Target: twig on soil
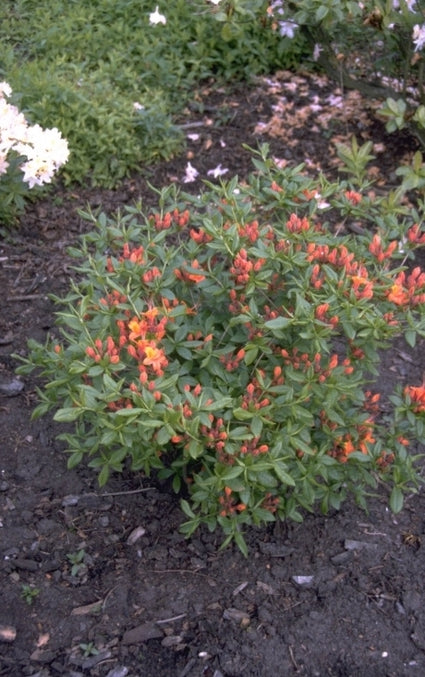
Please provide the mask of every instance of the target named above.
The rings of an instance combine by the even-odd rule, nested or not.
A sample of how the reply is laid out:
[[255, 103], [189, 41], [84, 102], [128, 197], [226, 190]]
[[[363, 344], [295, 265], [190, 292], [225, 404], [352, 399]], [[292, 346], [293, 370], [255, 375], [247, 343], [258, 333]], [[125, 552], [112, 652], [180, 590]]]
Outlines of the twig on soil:
[[171, 573], [190, 574], [195, 574], [202, 577], [207, 578], [213, 578], [211, 575], [200, 573], [198, 569], [163, 569], [159, 570], [153, 569], [146, 569], [143, 571], [147, 572], [159, 574]]
[[170, 618], [158, 620], [155, 621], [156, 624], [164, 624], [173, 622], [181, 619], [187, 616], [187, 614], [185, 613], [183, 613], [176, 616]]
[[7, 298], [7, 302], [24, 301], [36, 299], [45, 297], [48, 295], [45, 293], [40, 293], [36, 294], [31, 294], [12, 296]]
[[102, 497], [119, 496], [130, 495], [144, 492], [157, 489], [154, 487], [147, 487], [145, 488], [140, 488], [138, 489], [119, 492], [115, 492], [105, 493], [98, 494], [94, 492], [87, 494], [81, 496], [91, 496]]
[[289, 654], [290, 654], [291, 662], [293, 663], [294, 667], [298, 672], [299, 668], [299, 667], [295, 659], [292, 647], [290, 646], [288, 646]]

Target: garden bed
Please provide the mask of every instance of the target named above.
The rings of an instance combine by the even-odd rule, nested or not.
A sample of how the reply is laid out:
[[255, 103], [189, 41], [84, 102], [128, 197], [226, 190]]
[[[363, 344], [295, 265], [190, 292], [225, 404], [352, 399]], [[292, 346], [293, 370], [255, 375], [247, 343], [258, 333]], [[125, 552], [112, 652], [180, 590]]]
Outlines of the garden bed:
[[[369, 104], [356, 93], [340, 93], [323, 77], [283, 73], [259, 80], [256, 86], [226, 91], [205, 85], [180, 122], [188, 138], [186, 154], [169, 162], [143, 169], [114, 192], [88, 189], [62, 190], [29, 208], [18, 229], [0, 247], [0, 280], [4, 308], [0, 322], [0, 419], [3, 439], [0, 470], [1, 629], [5, 632], [1, 648], [0, 675], [132, 677], [237, 677], [278, 675], [335, 676], [406, 676], [423, 674], [425, 667], [425, 625], [423, 569], [424, 493], [408, 497], [403, 512], [395, 516], [387, 509], [388, 497], [383, 487], [370, 501], [368, 514], [349, 502], [330, 516], [308, 515], [302, 524], [282, 523], [245, 532], [250, 554], [246, 560], [235, 546], [220, 551], [220, 536], [201, 529], [188, 541], [178, 531], [182, 518], [178, 499], [167, 485], [130, 472], [114, 478], [100, 491], [95, 474], [82, 467], [68, 472], [60, 443], [54, 440], [60, 427], [48, 418], [33, 422], [29, 419], [36, 402], [34, 378], [16, 382], [14, 353], [25, 354], [28, 337], [43, 341], [54, 324], [54, 307], [47, 294], [66, 292], [72, 272], [66, 250], [87, 227], [75, 210], [89, 206], [111, 213], [141, 197], [147, 207], [157, 202], [153, 189], [175, 182], [188, 191], [200, 192], [203, 180], [216, 181], [238, 175], [241, 180], [252, 170], [252, 154], [242, 146], [267, 142], [277, 162], [294, 166], [304, 161], [312, 176], [322, 169], [327, 175], [337, 174], [336, 142], [373, 140], [376, 159], [369, 168], [380, 192], [393, 185], [395, 168], [418, 148], [411, 136], [389, 137]], [[378, 386], [384, 395], [397, 383], [420, 383], [425, 367], [422, 339], [413, 350], [398, 342], [382, 365]], [[199, 174], [189, 183], [188, 161]]]

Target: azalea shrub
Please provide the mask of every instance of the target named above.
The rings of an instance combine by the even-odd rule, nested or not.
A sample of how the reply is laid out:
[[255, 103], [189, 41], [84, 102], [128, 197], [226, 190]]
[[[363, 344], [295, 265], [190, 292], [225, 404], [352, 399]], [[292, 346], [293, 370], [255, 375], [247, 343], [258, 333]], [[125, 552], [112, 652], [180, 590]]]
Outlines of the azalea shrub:
[[66, 297], [56, 298], [58, 327], [44, 345], [30, 340], [28, 356], [21, 356], [20, 374], [36, 371], [45, 384], [39, 387], [35, 418], [53, 410], [56, 422], [70, 424], [59, 436], [65, 445], [70, 469], [84, 462], [97, 473], [100, 485], [125, 468], [171, 481], [186, 517], [180, 529], [189, 536], [202, 524], [224, 531], [224, 544], [233, 538], [246, 554], [243, 527], [283, 519], [301, 520], [307, 511], [337, 509], [350, 493], [363, 507], [380, 482], [388, 485], [391, 509], [400, 511], [405, 492], [414, 492], [420, 484], [420, 443], [424, 442], [425, 386], [420, 382], [396, 384], [393, 395], [381, 394], [376, 380], [383, 351], [392, 349], [393, 338], [404, 336], [410, 346], [425, 334], [425, 273], [413, 261], [414, 251], [425, 244], [420, 211], [405, 207], [400, 191], [379, 199], [361, 177], [331, 183], [324, 177], [309, 178], [302, 167], [279, 169], [263, 148], [254, 159], [255, 170], [245, 184], [234, 178], [193, 197], [168, 187], [159, 193], [158, 208], [144, 213], [142, 205], [130, 206], [115, 216], [84, 214], [93, 227], [70, 252], [76, 259], [76, 276]]

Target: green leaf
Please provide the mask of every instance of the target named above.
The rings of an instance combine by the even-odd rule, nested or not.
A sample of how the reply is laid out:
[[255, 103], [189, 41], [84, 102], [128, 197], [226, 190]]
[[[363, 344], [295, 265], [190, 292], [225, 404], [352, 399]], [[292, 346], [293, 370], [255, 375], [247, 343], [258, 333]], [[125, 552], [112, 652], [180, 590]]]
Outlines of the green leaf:
[[390, 497], [390, 507], [392, 511], [396, 514], [400, 512], [403, 508], [404, 498], [402, 490], [398, 487], [393, 487]]
[[329, 11], [329, 9], [326, 5], [322, 4], [323, 5], [320, 5], [316, 11], [316, 21], [319, 23], [326, 17]]
[[105, 485], [109, 478], [110, 473], [110, 469], [108, 465], [106, 463], [102, 468], [99, 474], [98, 479], [99, 486], [102, 487]]
[[275, 473], [282, 483], [291, 486], [295, 487], [295, 481], [288, 473], [285, 465], [279, 462], [275, 462], [274, 467]]
[[276, 330], [280, 330], [286, 328], [291, 322], [291, 320], [292, 319], [280, 316], [279, 317], [269, 320], [264, 323], [264, 325], [267, 329]]
[[194, 518], [180, 525], [179, 530], [182, 533], [187, 537], [191, 536], [196, 530], [199, 526], [200, 522], [200, 518]]
[[263, 423], [262, 419], [258, 416], [254, 416], [254, 418], [253, 418], [250, 426], [252, 433], [255, 437], [259, 437], [261, 434], [263, 427]]
[[[131, 410], [127, 410], [128, 411], [136, 412], [137, 413], [137, 417], [142, 428], [151, 429], [156, 428], [162, 426], [162, 421], [157, 419], [151, 419], [147, 418], [146, 412], [143, 412], [143, 417], [139, 417], [139, 416], [138, 412], [143, 410], [137, 410], [133, 409]], [[122, 410], [122, 411], [126, 411], [126, 410]], [[120, 412], [116, 412], [117, 414]]]
[[63, 408], [58, 410], [54, 415], [53, 419], [58, 422], [71, 422], [77, 420], [83, 410], [79, 407], [69, 407]]
[[157, 431], [156, 436], [156, 442], [159, 446], [163, 446], [167, 444], [173, 435], [170, 428], [169, 430], [166, 426], [163, 426]]
[[83, 457], [83, 452], [81, 451], [76, 451], [72, 453], [72, 454], [68, 459], [67, 463], [67, 467], [68, 469], [72, 469], [76, 467], [81, 461]]
[[257, 357], [259, 351], [258, 347], [256, 347], [246, 351], [244, 358], [244, 363], [248, 366], [254, 362]]
[[221, 36], [224, 42], [229, 42], [239, 35], [240, 30], [236, 24], [227, 22], [223, 26], [221, 32]]
[[407, 330], [405, 333], [405, 339], [409, 346], [414, 347], [415, 347], [416, 343], [416, 337], [417, 335], [415, 330]]
[[182, 346], [177, 346], [176, 349], [177, 354], [181, 356], [184, 359], [189, 361], [193, 359], [193, 355], [192, 351]]
[[240, 421], [252, 419], [254, 415], [253, 413], [241, 407], [239, 407], [233, 410], [233, 416], [234, 416], [236, 420], [242, 420]]
[[[123, 408], [114, 412], [117, 418], [128, 418], [132, 417], [136, 418], [147, 414], [140, 408]], [[143, 424], [152, 427], [157, 427], [155, 426], [162, 423], [158, 421], [143, 420]], [[157, 425], [152, 425], [155, 423]]]
[[181, 508], [183, 511], [189, 518], [194, 519], [196, 518], [196, 515], [195, 515], [186, 499], [182, 499], [180, 503]]
[[225, 480], [227, 482], [239, 476], [243, 473], [243, 467], [241, 466], [234, 466], [232, 467], [226, 467], [224, 471], [220, 473], [221, 479]]
[[234, 535], [234, 538], [237, 545], [239, 549], [246, 558], [248, 557], [248, 548], [245, 540], [241, 532], [240, 531], [236, 531]]
[[214, 401], [210, 404], [203, 407], [205, 411], [215, 411], [219, 410], [224, 409], [232, 405], [233, 401], [231, 397], [224, 397], [222, 398]]
[[174, 475], [172, 483], [173, 491], [177, 494], [180, 492], [181, 488], [181, 480], [180, 476], [176, 474], [177, 475]]
[[277, 481], [275, 477], [271, 472], [265, 471], [255, 472], [255, 465], [254, 468], [250, 470], [249, 475], [252, 480], [257, 482], [265, 487], [269, 488], [273, 488], [277, 486]]

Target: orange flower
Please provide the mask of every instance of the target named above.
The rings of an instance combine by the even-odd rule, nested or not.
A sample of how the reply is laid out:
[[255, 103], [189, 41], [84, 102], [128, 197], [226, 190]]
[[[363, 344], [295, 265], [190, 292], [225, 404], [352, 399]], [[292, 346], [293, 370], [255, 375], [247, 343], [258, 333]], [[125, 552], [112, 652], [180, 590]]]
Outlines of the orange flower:
[[407, 277], [404, 271], [400, 272], [396, 277], [390, 291], [386, 293], [388, 300], [398, 305], [405, 305], [416, 306], [425, 302], [425, 274], [418, 265], [412, 271]]
[[407, 232], [407, 237], [409, 241], [413, 244], [420, 245], [425, 244], [425, 233], [421, 232], [419, 224], [414, 224]]
[[230, 487], [224, 487], [224, 494], [219, 497], [219, 502], [222, 507], [219, 514], [223, 517], [231, 515], [237, 512], [241, 512], [247, 509], [245, 503], [240, 503], [236, 504], [232, 497], [232, 491]]
[[409, 397], [413, 405], [415, 405], [413, 409], [415, 413], [420, 413], [425, 412], [425, 384], [419, 386], [406, 386], [404, 390], [405, 395]]
[[384, 250], [382, 244], [380, 236], [377, 234], [375, 234], [369, 246], [369, 250], [376, 258], [380, 263], [386, 259], [391, 258], [391, 257], [398, 245], [398, 241], [391, 241], [386, 250]]
[[367, 274], [365, 275], [355, 275], [351, 277], [352, 283], [352, 288], [355, 295], [357, 299], [364, 298], [369, 299], [373, 297], [373, 282], [367, 278]]
[[196, 283], [199, 283], [206, 279], [205, 274], [193, 272], [193, 270], [203, 270], [196, 258], [190, 265], [192, 271], [184, 269], [175, 269], [174, 273], [177, 278], [184, 281], [188, 281]]
[[160, 319], [158, 319], [159, 313], [159, 309], [155, 306], [142, 313], [140, 318], [134, 317], [128, 323], [128, 327], [130, 331], [129, 336], [129, 341], [134, 341], [138, 339], [145, 339], [149, 336], [157, 340], [161, 340], [165, 335], [165, 328], [168, 320], [166, 316], [164, 316]]
[[168, 361], [164, 354], [163, 350], [153, 346], [149, 345], [144, 348], [145, 356], [143, 360], [143, 365], [148, 366], [152, 366], [155, 373], [162, 376], [162, 368], [168, 366]]
[[289, 219], [286, 223], [286, 227], [290, 233], [299, 233], [307, 231], [310, 227], [310, 223], [306, 217], [299, 218], [296, 214], [292, 213]]
[[191, 238], [192, 239], [198, 244], [202, 244], [210, 242], [213, 239], [212, 236], [205, 232], [206, 231], [202, 228], [198, 230], [192, 229], [190, 229], [189, 234]]
[[[273, 181], [270, 186], [271, 190], [278, 192], [282, 192], [283, 190], [284, 189], [275, 182], [277, 181]], [[270, 9], [269, 7], [268, 9]]]
[[123, 245], [123, 254], [119, 261], [129, 260], [133, 263], [139, 264], [140, 265], [145, 263], [144, 252], [144, 248], [141, 246], [137, 248], [131, 248], [128, 242]]
[[355, 206], [360, 203], [362, 199], [362, 195], [356, 191], [350, 190], [344, 193], [345, 196], [348, 201]]
[[158, 267], [155, 266], [143, 273], [142, 278], [143, 282], [146, 284], [150, 284], [154, 279], [159, 277], [161, 276], [161, 272]]
[[238, 228], [239, 235], [242, 237], [245, 237], [249, 239], [251, 243], [255, 243], [259, 237], [259, 226], [258, 221], [255, 220], [250, 223], [245, 224], [243, 227], [241, 224]]
[[394, 283], [391, 288], [387, 295], [388, 300], [393, 303], [400, 306], [408, 304], [409, 300], [409, 294], [405, 290], [401, 284]]

